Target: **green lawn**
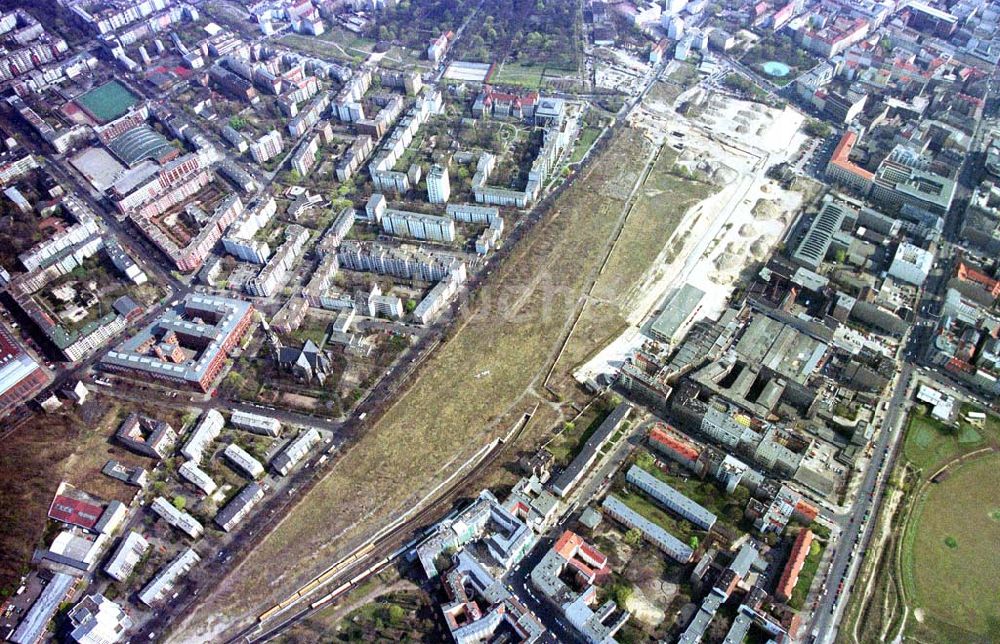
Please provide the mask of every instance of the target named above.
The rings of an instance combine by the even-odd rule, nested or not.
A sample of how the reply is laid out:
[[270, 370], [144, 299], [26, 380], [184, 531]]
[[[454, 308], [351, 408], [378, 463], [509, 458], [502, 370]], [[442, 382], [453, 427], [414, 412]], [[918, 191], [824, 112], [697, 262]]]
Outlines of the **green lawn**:
[[545, 69], [544, 65], [537, 65], [512, 62], [508, 62], [498, 66], [489, 80], [492, 84], [501, 85], [514, 85], [536, 90], [540, 87]]
[[580, 162], [599, 136], [602, 130], [599, 128], [591, 126], [586, 126], [581, 131], [572, 155], [570, 159], [570, 163], [576, 163]]
[[788, 602], [788, 605], [795, 610], [801, 610], [804, 604], [816, 573], [818, 569], [825, 547], [821, 542], [814, 540], [810, 548], [810, 552], [803, 563], [796, 585]]
[[327, 321], [323, 320], [307, 318], [301, 326], [290, 334], [293, 339], [299, 343], [304, 344], [306, 340], [312, 340], [318, 347], [322, 347], [326, 338], [329, 325]]
[[[981, 432], [967, 423], [960, 420], [957, 427], [950, 427], [933, 418], [916, 412], [911, 414], [904, 444], [904, 455], [911, 464], [924, 470], [925, 476], [931, 474], [949, 460], [961, 454], [977, 448], [983, 444], [983, 436]], [[996, 431], [992, 417], [986, 429]]]
[[115, 119], [125, 114], [131, 106], [137, 102], [138, 98], [133, 94], [119, 81], [113, 80], [89, 91], [77, 98], [77, 103], [84, 107], [94, 116], [102, 122], [107, 122]]
[[911, 626], [922, 641], [992, 641], [1000, 640], [1000, 605], [997, 580], [1000, 576], [1000, 523], [993, 517], [1000, 507], [1000, 455], [991, 455], [961, 465], [944, 481], [929, 486], [926, 496], [920, 501], [908, 526], [903, 555], [903, 576], [911, 608], [923, 610], [930, 619], [923, 626], [915, 621]]
[[688, 543], [691, 536], [703, 537], [705, 533], [699, 530], [692, 524], [685, 520], [674, 517], [662, 509], [653, 501], [637, 490], [630, 492], [623, 489], [616, 493], [619, 499], [630, 508], [661, 527], [669, 533], [684, 543]]

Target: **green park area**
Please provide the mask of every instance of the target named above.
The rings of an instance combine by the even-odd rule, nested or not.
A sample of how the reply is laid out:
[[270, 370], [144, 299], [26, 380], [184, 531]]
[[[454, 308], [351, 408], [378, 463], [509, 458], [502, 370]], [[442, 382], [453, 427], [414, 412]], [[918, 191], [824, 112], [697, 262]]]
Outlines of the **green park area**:
[[955, 457], [983, 446], [988, 438], [994, 441], [1000, 440], [1000, 422], [994, 417], [989, 417], [984, 427], [978, 429], [963, 418], [969, 408], [964, 408], [956, 422], [950, 425], [931, 417], [923, 407], [918, 407], [909, 419], [903, 452], [909, 464], [924, 471], [925, 476], [933, 475], [934, 471]]
[[545, 69], [544, 65], [539, 65], [531, 63], [508, 62], [499, 66], [490, 78], [490, 82], [501, 86], [512, 85], [532, 89], [538, 89], [541, 85]]

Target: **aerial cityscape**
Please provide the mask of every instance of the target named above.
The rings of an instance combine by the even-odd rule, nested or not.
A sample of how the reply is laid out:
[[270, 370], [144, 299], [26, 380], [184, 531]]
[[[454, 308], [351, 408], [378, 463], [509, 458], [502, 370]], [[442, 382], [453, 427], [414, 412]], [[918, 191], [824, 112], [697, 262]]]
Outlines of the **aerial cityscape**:
[[18, 644], [46, 642], [329, 642], [834, 644], [1000, 642], [1000, 86], [1000, 0], [0, 0], [0, 637]]

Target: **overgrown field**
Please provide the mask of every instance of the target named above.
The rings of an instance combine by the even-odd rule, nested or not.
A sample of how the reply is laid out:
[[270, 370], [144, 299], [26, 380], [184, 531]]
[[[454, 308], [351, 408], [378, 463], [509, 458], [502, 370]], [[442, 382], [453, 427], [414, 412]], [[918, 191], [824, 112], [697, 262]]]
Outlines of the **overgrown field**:
[[[638, 296], [643, 283], [661, 252], [665, 249], [687, 210], [710, 194], [714, 187], [705, 183], [672, 174], [677, 155], [671, 148], [662, 147], [649, 173], [636, 195], [618, 240], [583, 310], [556, 368], [556, 373], [567, 374], [624, 331], [629, 308]], [[624, 199], [632, 186], [616, 186], [625, 190]], [[566, 381], [561, 384], [563, 389], [572, 385]]]
[[903, 580], [911, 607], [922, 610], [925, 623], [915, 619], [908, 631], [922, 641], [955, 641], [953, 634], [962, 634], [960, 641], [971, 641], [978, 637], [986, 637], [992, 641], [1000, 640], [1000, 605], [997, 580], [1000, 574], [1000, 456], [992, 455], [957, 466], [946, 480], [930, 485], [907, 526], [906, 548], [902, 558]]

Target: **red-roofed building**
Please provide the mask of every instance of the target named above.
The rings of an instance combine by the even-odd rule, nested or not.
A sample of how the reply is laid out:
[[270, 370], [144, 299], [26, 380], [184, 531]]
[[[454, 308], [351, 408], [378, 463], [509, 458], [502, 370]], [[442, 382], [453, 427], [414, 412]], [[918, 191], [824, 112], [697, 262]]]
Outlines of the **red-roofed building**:
[[787, 24], [795, 14], [796, 2], [789, 2], [775, 12], [772, 17], [770, 26], [772, 30], [777, 31], [779, 30]]
[[662, 39], [651, 47], [648, 60], [650, 64], [659, 64], [662, 60], [667, 48], [668, 42], [666, 39]]
[[792, 548], [792, 552], [779, 580], [775, 595], [780, 601], [788, 601], [798, 581], [799, 576], [813, 540], [813, 534], [811, 530], [805, 528], [797, 536]]
[[104, 509], [100, 504], [65, 494], [57, 493], [53, 499], [48, 512], [48, 518], [64, 523], [81, 527], [91, 531], [95, 526], [103, 513]]
[[851, 19], [845, 18], [836, 18], [833, 23], [819, 30], [803, 29], [800, 36], [802, 46], [812, 52], [825, 58], [831, 58], [846, 50], [853, 44], [863, 39], [869, 33], [870, 25], [866, 19], [862, 18]]
[[979, 285], [993, 297], [1000, 297], [1000, 282], [981, 272], [966, 266], [965, 263], [960, 261], [957, 266], [955, 275], [957, 279], [962, 281], [971, 282]]
[[607, 557], [593, 546], [589, 544], [579, 535], [567, 529], [559, 538], [554, 545], [553, 550], [558, 553], [586, 584], [600, 584], [610, 576], [610, 568]]
[[435, 64], [441, 61], [445, 55], [450, 41], [453, 36], [453, 32], [447, 31], [431, 41], [427, 49], [428, 59]]
[[651, 447], [661, 454], [679, 462], [687, 467], [694, 469], [702, 451], [701, 446], [692, 441], [672, 427], [664, 423], [658, 423], [649, 431], [648, 440]]
[[499, 91], [488, 85], [484, 85], [482, 91], [473, 104], [473, 115], [478, 118], [488, 115], [523, 118], [531, 118], [534, 113], [534, 109], [539, 97], [538, 93], [534, 91], [520, 94]]
[[811, 523], [816, 520], [819, 514], [818, 508], [807, 501], [803, 499], [799, 499], [796, 504], [792, 515], [797, 519], [806, 523]]
[[826, 177], [833, 182], [848, 186], [865, 195], [871, 188], [875, 174], [862, 168], [850, 160], [850, 154], [858, 139], [857, 134], [851, 131], [846, 131], [836, 147], [826, 168]]

